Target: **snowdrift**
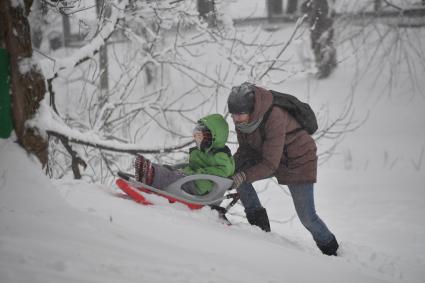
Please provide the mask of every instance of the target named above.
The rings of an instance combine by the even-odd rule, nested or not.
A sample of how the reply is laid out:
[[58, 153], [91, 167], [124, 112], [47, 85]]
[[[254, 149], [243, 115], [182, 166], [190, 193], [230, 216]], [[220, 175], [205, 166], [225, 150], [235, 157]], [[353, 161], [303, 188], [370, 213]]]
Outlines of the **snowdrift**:
[[168, 204], [146, 207], [116, 196], [113, 189], [80, 181], [54, 183], [43, 174], [34, 158], [29, 156], [11, 140], [0, 140], [0, 282], [195, 282], [310, 282], [318, 280], [326, 282], [384, 282], [361, 269], [356, 268], [342, 258], [322, 256], [318, 251], [301, 246], [297, 242], [273, 233], [266, 234], [244, 223], [240, 223], [229, 227], [218, 222], [215, 214], [208, 209], [189, 211], [186, 207]]

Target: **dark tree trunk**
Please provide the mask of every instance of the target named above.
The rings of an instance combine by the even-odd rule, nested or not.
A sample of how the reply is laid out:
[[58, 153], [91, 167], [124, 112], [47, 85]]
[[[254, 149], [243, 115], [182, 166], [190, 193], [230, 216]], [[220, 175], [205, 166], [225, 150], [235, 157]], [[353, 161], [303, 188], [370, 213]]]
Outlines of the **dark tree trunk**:
[[268, 23], [269, 22], [271, 22], [273, 17], [273, 12], [272, 5], [271, 1], [273, 0], [266, 0], [267, 14]]
[[62, 15], [63, 36], [63, 43], [65, 47], [69, 47], [70, 46], [71, 36], [71, 32], [69, 16], [67, 15]]
[[45, 85], [44, 78], [40, 71], [34, 65], [32, 68], [32, 51], [30, 30], [27, 18], [33, 0], [25, 0], [25, 7], [18, 6], [16, 7], [12, 6], [12, 1], [8, 1], [0, 0], [0, 33], [10, 57], [10, 71], [11, 79], [10, 83], [11, 89], [12, 107], [14, 128], [17, 136], [18, 142], [27, 152], [35, 154], [44, 167], [47, 163], [47, 142], [37, 134], [35, 130], [30, 128], [26, 128], [25, 123], [34, 116], [40, 105], [40, 101], [44, 98], [45, 92]]
[[99, 58], [101, 71], [100, 78], [100, 87], [102, 94], [102, 96], [107, 95], [109, 90], [108, 73], [108, 64], [107, 49], [107, 45], [105, 44], [100, 48], [99, 53]]
[[201, 18], [202, 18], [207, 22], [209, 26], [214, 26], [216, 25], [215, 6], [214, 0], [197, 0], [198, 11]]
[[273, 13], [277, 15], [281, 15], [283, 12], [283, 1], [281, 0], [272, 0], [272, 5]]
[[379, 12], [381, 10], [382, 6], [382, 0], [374, 0], [374, 10], [375, 12]]
[[282, 0], [266, 0], [267, 10], [267, 17], [269, 22], [271, 22], [273, 20], [273, 16], [277, 15], [281, 15], [283, 12], [283, 5]]
[[[100, 48], [99, 53], [100, 72], [100, 87], [101, 95], [102, 97], [107, 96], [107, 93], [109, 89], [108, 76], [108, 62], [107, 49], [107, 45], [106, 43]], [[102, 10], [105, 9], [104, 4], [105, 0], [97, 0], [97, 12], [99, 17], [102, 17], [102, 14], [107, 14]]]
[[288, 14], [293, 14], [297, 12], [298, 8], [298, 0], [288, 0], [288, 2], [286, 12]]
[[315, 56], [315, 61], [318, 71], [316, 75], [317, 78], [327, 78], [336, 67], [337, 65], [336, 50], [334, 46], [334, 37], [333, 20], [329, 15], [329, 8], [327, 0], [306, 0], [301, 6], [301, 11], [307, 15], [307, 20], [310, 26], [310, 31], [311, 47]]

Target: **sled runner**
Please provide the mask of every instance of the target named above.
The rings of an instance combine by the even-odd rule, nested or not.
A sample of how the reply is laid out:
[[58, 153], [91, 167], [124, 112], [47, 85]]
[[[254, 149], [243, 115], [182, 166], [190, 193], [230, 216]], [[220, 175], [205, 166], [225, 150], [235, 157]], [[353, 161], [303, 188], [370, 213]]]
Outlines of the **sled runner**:
[[[230, 188], [233, 182], [231, 179], [211, 175], [199, 174], [187, 176], [171, 184], [162, 190], [158, 189], [135, 180], [134, 175], [123, 172], [116, 173], [119, 177], [116, 181], [117, 186], [135, 201], [144, 205], [153, 205], [153, 203], [146, 199], [143, 194], [146, 193], [150, 194], [153, 193], [167, 199], [172, 203], [176, 202], [181, 203], [192, 209], [199, 209], [207, 205], [219, 212], [219, 216], [227, 221], [225, 214], [239, 199], [239, 195], [236, 193], [225, 194]], [[188, 182], [198, 180], [208, 180], [213, 182], [213, 187], [211, 191], [205, 195], [194, 195], [187, 192], [182, 189], [182, 185]], [[218, 205], [225, 199], [233, 199], [225, 208]]]

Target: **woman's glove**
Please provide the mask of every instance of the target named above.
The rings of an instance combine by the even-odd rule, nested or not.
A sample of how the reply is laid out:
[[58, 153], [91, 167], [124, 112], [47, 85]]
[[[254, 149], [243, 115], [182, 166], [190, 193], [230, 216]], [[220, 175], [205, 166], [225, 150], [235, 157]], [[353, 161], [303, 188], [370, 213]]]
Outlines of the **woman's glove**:
[[246, 176], [244, 172], [239, 172], [232, 176], [233, 182], [231, 189], [235, 189], [239, 188], [244, 181], [246, 181]]

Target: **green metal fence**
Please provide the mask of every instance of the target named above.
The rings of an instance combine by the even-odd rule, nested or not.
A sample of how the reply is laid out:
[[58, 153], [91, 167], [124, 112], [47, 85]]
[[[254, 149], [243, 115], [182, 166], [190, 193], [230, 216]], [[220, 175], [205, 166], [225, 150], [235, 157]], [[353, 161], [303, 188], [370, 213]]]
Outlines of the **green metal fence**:
[[12, 121], [11, 104], [9, 82], [9, 57], [7, 51], [4, 49], [0, 48], [0, 138], [8, 138], [10, 135], [13, 128]]

